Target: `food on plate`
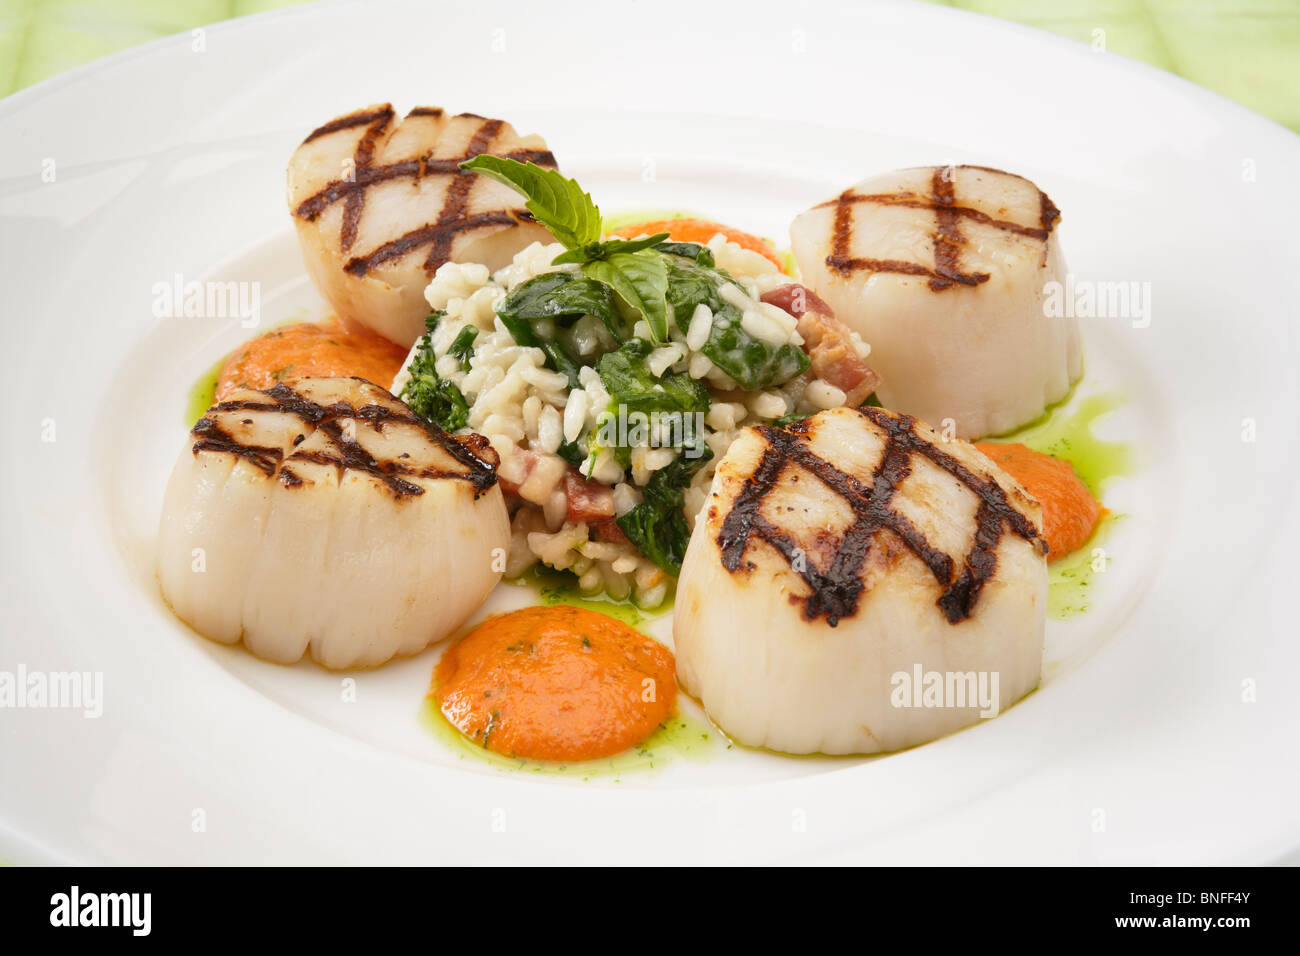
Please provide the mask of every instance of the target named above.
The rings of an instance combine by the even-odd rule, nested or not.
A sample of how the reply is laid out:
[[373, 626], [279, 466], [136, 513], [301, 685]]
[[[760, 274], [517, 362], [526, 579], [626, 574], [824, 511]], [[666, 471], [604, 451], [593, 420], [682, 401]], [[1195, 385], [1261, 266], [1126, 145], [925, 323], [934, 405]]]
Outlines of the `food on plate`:
[[382, 388], [354, 378], [308, 378], [262, 391], [237, 390], [209, 410], [193, 429], [168, 482], [160, 525], [158, 571], [163, 597], [179, 617], [204, 636], [225, 644], [241, 641], [255, 655], [284, 664], [299, 660], [305, 653], [328, 668], [366, 667], [420, 650], [452, 632], [477, 608], [498, 580], [509, 536], [507, 512], [493, 473], [497, 454], [477, 436], [453, 437], [428, 424]]
[[1006, 439], [972, 445], [963, 439], [1010, 432], [1064, 396], [1082, 371], [1076, 320], [1045, 315], [1045, 285], [1064, 278], [1055, 204], [1028, 179], [980, 166], [919, 167], [870, 178], [797, 217], [790, 230], [801, 277], [769, 241], [710, 218], [653, 218], [607, 231], [599, 207], [577, 182], [560, 174], [545, 143], [498, 120], [421, 107], [400, 118], [386, 103], [342, 116], [311, 132], [289, 161], [288, 198], [308, 272], [335, 314], [266, 331], [233, 352], [169, 479], [160, 527], [158, 576], [165, 601], [200, 634], [281, 663], [310, 657], [328, 668], [375, 666], [445, 639], [481, 608], [500, 578], [563, 571], [565, 591], [655, 610], [674, 599], [674, 651], [611, 616], [556, 602], [489, 617], [447, 647], [435, 669], [430, 702], [469, 742], [514, 759], [570, 764], [610, 757], [642, 744], [674, 715], [679, 683], [736, 742], [790, 753], [877, 754], [920, 744], [1000, 712], [1039, 684], [1048, 600], [1048, 562], [1085, 546], [1107, 512], [1069, 464]]
[[321, 322], [304, 322], [278, 327], [252, 339], [230, 355], [219, 373], [215, 397], [222, 401], [238, 389], [265, 390], [281, 382], [310, 377], [359, 377], [371, 382], [390, 383], [403, 363], [408, 350], [361, 326], [350, 327], [334, 318]]
[[696, 218], [678, 218], [674, 219], [657, 220], [622, 226], [610, 231], [609, 236], [633, 239], [638, 237], [666, 233], [674, 242], [688, 242], [706, 245], [716, 236], [721, 235], [724, 240], [761, 255], [780, 269], [784, 268], [782, 261], [772, 244], [766, 240], [718, 222]]
[[500, 457], [499, 476], [512, 508], [512, 546], [507, 574], [516, 576], [536, 562], [575, 573], [583, 592], [601, 591], [648, 606], [659, 606], [669, 594], [716, 460], [744, 424], [802, 416], [866, 397], [875, 384], [865, 342], [829, 315], [799, 316], [763, 296], [790, 283], [770, 259], [727, 239], [719, 226], [706, 243], [674, 241], [664, 232], [627, 239], [602, 237], [600, 211], [576, 183], [549, 170], [482, 156], [465, 167], [510, 183], [525, 196], [528, 210], [553, 233], [556, 242], [528, 247], [495, 273], [484, 264], [449, 263], [439, 268], [425, 294], [433, 314], [392, 388], [417, 412], [447, 430], [484, 434]]
[[1028, 448], [1018, 443], [979, 442], [974, 446], [1013, 478], [1042, 506], [1042, 533], [1049, 547], [1048, 562], [1055, 561], [1080, 548], [1089, 540], [1106, 510], [1096, 499], [1068, 462]]
[[972, 439], [1009, 431], [1039, 416], [1048, 405], [1062, 398], [1081, 373], [1081, 347], [1076, 319], [1044, 314], [1045, 285], [1066, 280], [1066, 271], [1055, 230], [1060, 211], [1031, 181], [1002, 171], [974, 166], [906, 168], [865, 180], [798, 216], [790, 228], [794, 251], [804, 282], [833, 308], [836, 315], [872, 344], [872, 364], [883, 377], [878, 396], [883, 406], [912, 414], [941, 428], [950, 419], [958, 437]]
[[966, 442], [948, 440], [917, 419], [871, 407], [830, 409], [784, 429], [764, 424], [742, 431], [717, 467], [705, 509], [695, 525], [678, 583], [673, 630], [680, 684], [734, 740], [790, 753], [875, 753], [913, 746], [972, 723], [991, 708], [968, 699], [964, 706], [910, 707], [895, 705], [896, 674], [926, 673], [983, 675], [996, 692], [989, 704], [995, 713], [1034, 689], [1040, 676], [1048, 582], [1039, 506], [1014, 480]]
[[513, 255], [533, 241], [546, 239], [546, 231], [530, 219], [511, 190], [460, 169], [458, 163], [485, 152], [555, 167], [555, 159], [540, 136], [520, 136], [509, 123], [468, 113], [450, 115], [436, 107], [417, 107], [400, 119], [388, 103], [337, 117], [313, 131], [293, 154], [288, 167], [288, 198], [307, 270], [319, 291], [341, 318], [370, 328], [408, 349], [424, 330], [423, 290], [440, 265], [450, 261], [484, 263], [494, 270], [509, 263]]
[[437, 667], [432, 691], [445, 718], [465, 736], [498, 754], [534, 760], [573, 762], [611, 756], [635, 746], [651, 735], [672, 713], [676, 699], [673, 655], [664, 645], [609, 616], [574, 606], [530, 607], [489, 619], [447, 649]]

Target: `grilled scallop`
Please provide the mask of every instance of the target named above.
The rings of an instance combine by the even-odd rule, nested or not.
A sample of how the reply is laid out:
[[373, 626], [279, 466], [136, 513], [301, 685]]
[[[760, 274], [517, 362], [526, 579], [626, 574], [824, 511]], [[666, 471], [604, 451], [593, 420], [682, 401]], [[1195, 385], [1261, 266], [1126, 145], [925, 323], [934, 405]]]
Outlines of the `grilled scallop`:
[[[1048, 583], [1039, 507], [1015, 482], [969, 444], [944, 440], [918, 420], [871, 407], [841, 408], [819, 413], [784, 430], [763, 425], [744, 430], [722, 459], [685, 555], [675, 606], [674, 635], [680, 681], [727, 733], [741, 743], [795, 753], [870, 753], [896, 750], [933, 739], [1010, 705], [1036, 686], [1040, 672]], [[954, 684], [954, 695], [921, 707], [906, 689], [918, 674]], [[991, 692], [978, 703], [980, 686]]]
[[520, 137], [507, 122], [466, 113], [450, 116], [438, 108], [418, 107], [398, 121], [391, 106], [383, 103], [335, 119], [312, 132], [292, 156], [288, 170], [288, 203], [296, 224], [304, 261], [315, 285], [338, 314], [409, 348], [423, 332], [427, 311], [422, 292], [433, 274], [446, 261], [484, 263], [494, 270], [508, 264], [516, 253], [534, 241], [550, 242], [548, 232], [529, 217], [514, 191], [489, 179], [457, 169], [460, 162], [485, 152], [554, 168], [554, 158], [539, 135]]
[[211, 408], [194, 428], [169, 480], [160, 527], [159, 575], [163, 596], [179, 617], [204, 636], [228, 644], [240, 641], [255, 655], [284, 664], [299, 660], [306, 653], [328, 668], [369, 667], [417, 651], [449, 634], [479, 606], [496, 582], [508, 542], [508, 517], [495, 476], [496, 455], [479, 436], [452, 437], [426, 424], [388, 392], [361, 379], [318, 378], [277, 385], [266, 392], [241, 391]]
[[1054, 229], [1060, 212], [1034, 184], [1021, 177], [979, 166], [907, 168], [867, 180], [797, 217], [791, 228], [793, 247], [805, 283], [830, 304], [836, 315], [872, 345], [872, 364], [883, 380], [878, 392], [882, 404], [943, 427], [951, 420], [956, 436], [970, 439], [1014, 429], [1040, 415], [1047, 405], [1062, 398], [1081, 373], [1081, 349], [1076, 319], [1044, 315], [1045, 284], [1065, 280], [1065, 266]]

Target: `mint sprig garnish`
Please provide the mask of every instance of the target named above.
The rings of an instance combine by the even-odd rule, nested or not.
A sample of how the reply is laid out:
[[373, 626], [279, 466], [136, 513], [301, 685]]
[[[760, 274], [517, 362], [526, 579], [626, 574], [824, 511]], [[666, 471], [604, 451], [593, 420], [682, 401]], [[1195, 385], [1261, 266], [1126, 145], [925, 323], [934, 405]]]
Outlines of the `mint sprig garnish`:
[[597, 206], [575, 181], [562, 176], [559, 172], [501, 157], [482, 154], [460, 164], [460, 168], [485, 175], [523, 195], [527, 210], [568, 250], [555, 258], [551, 264], [579, 264], [585, 277], [606, 284], [629, 310], [640, 314], [647, 323], [652, 341], [658, 345], [668, 341], [667, 295], [667, 267], [665, 259], [656, 249], [670, 238], [668, 232], [636, 239], [613, 239], [602, 242], [601, 216]]
[[525, 197], [525, 208], [568, 249], [580, 248], [600, 241], [602, 228], [600, 211], [591, 198], [574, 180], [564, 177], [557, 171], [543, 168], [531, 162], [524, 163], [487, 154], [481, 154], [460, 164], [460, 168], [484, 175], [513, 189]]
[[614, 239], [589, 244], [577, 249], [570, 249], [551, 260], [553, 265], [569, 263], [581, 263], [606, 258], [617, 253], [631, 253], [659, 247], [667, 241], [670, 233], [661, 233], [657, 235], [630, 240]]

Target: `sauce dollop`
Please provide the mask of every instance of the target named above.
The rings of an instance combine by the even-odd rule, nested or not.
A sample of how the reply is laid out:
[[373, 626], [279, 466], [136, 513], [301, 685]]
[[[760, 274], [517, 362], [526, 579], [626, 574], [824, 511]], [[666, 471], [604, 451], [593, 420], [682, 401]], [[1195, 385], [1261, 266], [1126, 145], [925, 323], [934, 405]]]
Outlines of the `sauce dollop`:
[[496, 753], [533, 760], [563, 762], [593, 760], [618, 754], [647, 739], [671, 714], [676, 700], [675, 659], [666, 646], [613, 618], [576, 606], [530, 607], [490, 618], [448, 649], [436, 668], [433, 694], [445, 718], [469, 739]]
[[1105, 509], [1093, 496], [1069, 463], [1016, 443], [977, 442], [975, 447], [1016, 480], [1043, 508], [1043, 535], [1049, 546], [1048, 561], [1054, 561], [1082, 547], [1091, 536]]
[[252, 339], [235, 350], [227, 360], [219, 375], [215, 395], [217, 401], [223, 400], [240, 388], [268, 389], [279, 383], [305, 377], [361, 377], [387, 390], [400, 370], [408, 350], [367, 329], [346, 326], [334, 318], [318, 323], [306, 322], [278, 327]]

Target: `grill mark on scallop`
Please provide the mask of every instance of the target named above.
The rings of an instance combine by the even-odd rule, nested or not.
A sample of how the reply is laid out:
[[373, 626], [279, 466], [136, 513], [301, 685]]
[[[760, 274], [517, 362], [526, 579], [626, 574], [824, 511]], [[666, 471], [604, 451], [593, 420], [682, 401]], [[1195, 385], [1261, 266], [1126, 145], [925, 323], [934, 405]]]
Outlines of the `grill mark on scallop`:
[[940, 275], [930, 279], [929, 286], [934, 292], [949, 288], [954, 282], [965, 282], [969, 279], [986, 282], [989, 277], [988, 273], [962, 273], [960, 266], [961, 246], [964, 242], [959, 229], [960, 217], [952, 210], [955, 203], [954, 173], [947, 166], [934, 169], [931, 182], [931, 193], [936, 206], [936, 233], [933, 240], [935, 261], [935, 271]]
[[[293, 214], [307, 221], [314, 221], [331, 205], [346, 198], [353, 193], [390, 180], [405, 178], [418, 179], [426, 175], [453, 174], [459, 171], [459, 164], [472, 157], [468, 156], [434, 160], [428, 153], [417, 157], [377, 166], [373, 165], [356, 172], [354, 179], [341, 179], [333, 181], [299, 203]], [[500, 154], [504, 157], [551, 168], [556, 166], [554, 155], [550, 150], [519, 149]]]
[[387, 485], [399, 497], [424, 494], [424, 487], [404, 480], [392, 472], [391, 463], [381, 463], [354, 439], [348, 437], [336, 419], [329, 419], [318, 426], [332, 441], [340, 453], [339, 457], [300, 450], [290, 456], [290, 460], [308, 459], [318, 464], [333, 464], [338, 468], [340, 482], [347, 471], [358, 471], [369, 475]]
[[[411, 231], [378, 247], [367, 255], [350, 259], [344, 267], [349, 274], [359, 277], [364, 276], [371, 268], [395, 258], [399, 258], [426, 244], [439, 242], [460, 232], [489, 225], [509, 225], [524, 221], [530, 221], [532, 217], [523, 209], [510, 212], [492, 212], [464, 218], [457, 222], [428, 224]], [[426, 272], [435, 272], [440, 262], [430, 268], [426, 259]]]
[[[767, 444], [755, 468], [734, 499], [717, 535], [723, 567], [733, 573], [754, 567], [744, 556], [754, 537], [774, 548], [809, 587], [802, 614], [810, 621], [824, 615], [830, 627], [856, 613], [864, 588], [863, 573], [873, 541], [882, 530], [892, 532], [926, 567], [943, 590], [936, 604], [951, 625], [971, 617], [983, 587], [996, 571], [996, 549], [1006, 528], [1046, 553], [1045, 544], [1033, 522], [1011, 504], [997, 482], [978, 477], [963, 464], [916, 433], [915, 419], [905, 415], [894, 417], [870, 406], [855, 409], [882, 432], [886, 443], [868, 484], [819, 457], [806, 445], [807, 419], [786, 430], [764, 425], [755, 429]], [[950, 555], [930, 544], [924, 534], [904, 515], [890, 507], [895, 494], [910, 472], [912, 455], [921, 455], [965, 486], [978, 497], [975, 534], [958, 572]], [[842, 536], [829, 569], [818, 569], [798, 550], [790, 536], [762, 514], [760, 508], [789, 465], [796, 465], [814, 476], [848, 505], [855, 517]]]
[[[434, 159], [431, 150], [413, 158], [376, 166], [371, 161], [381, 135], [386, 132], [394, 114], [391, 105], [343, 117], [313, 131], [304, 144], [327, 134], [370, 124], [370, 128], [357, 144], [351, 175], [332, 181], [297, 204], [293, 215], [312, 223], [330, 206], [342, 200], [345, 204], [339, 236], [341, 251], [347, 253], [355, 242], [367, 190], [380, 183], [409, 178], [416, 184], [427, 175], [452, 175], [437, 219], [385, 243], [363, 255], [352, 257], [344, 267], [353, 276], [363, 276], [373, 267], [427, 245], [431, 246], [423, 267], [430, 276], [450, 258], [451, 246], [457, 233], [483, 227], [534, 221], [525, 208], [464, 217], [476, 175], [460, 169], [459, 164], [487, 151], [505, 123], [468, 113], [457, 114], [457, 119], [474, 119], [482, 121], [461, 157]], [[550, 168], [557, 168], [552, 151], [521, 148], [502, 153], [503, 157]], [[441, 117], [442, 109], [417, 106], [406, 117]]]
[[[302, 461], [338, 467], [340, 479], [349, 470], [365, 473], [384, 483], [398, 498], [423, 494], [425, 489], [402, 476], [465, 480], [473, 486], [476, 500], [496, 483], [495, 465], [484, 456], [488, 443], [481, 435], [453, 436], [412, 412], [404, 413], [376, 404], [354, 406], [342, 401], [324, 407], [282, 383], [262, 392], [270, 401], [243, 399], [217, 403], [194, 427], [192, 432], [197, 439], [192, 452], [209, 451], [230, 453], [249, 462], [269, 476], [277, 476], [286, 487], [301, 487], [303, 478], [285, 464], [289, 462]], [[323, 451], [295, 450], [285, 462], [280, 448], [243, 444], [225, 432], [211, 414], [242, 411], [292, 414], [307, 425], [324, 432], [339, 453], [336, 457]], [[412, 467], [399, 461], [379, 461], [343, 430], [342, 419], [367, 422], [381, 432], [388, 422], [417, 426], [465, 470], [461, 471]], [[300, 435], [292, 443], [296, 449], [304, 438]]]
[[334, 119], [311, 132], [303, 141], [304, 145], [328, 134], [368, 124], [385, 115], [392, 116], [392, 108], [389, 103], [373, 110], [361, 111]]
[[[447, 226], [462, 218], [469, 203], [470, 195], [479, 177], [475, 173], [458, 169], [447, 187], [443, 206], [437, 221], [438, 226]], [[468, 157], [488, 152], [504, 124], [502, 120], [485, 120], [476, 131], [465, 150]], [[425, 272], [431, 272], [450, 258], [453, 233], [448, 231], [440, 232], [431, 244], [425, 263]]]
[[[353, 174], [370, 166], [379, 136], [387, 130], [394, 114], [390, 105], [368, 126], [366, 132], [358, 142], [354, 152]], [[342, 251], [347, 252], [355, 241], [366, 196], [365, 190], [355, 190], [347, 195], [345, 203], [340, 234], [340, 244]]]
[[[941, 207], [935, 200], [906, 191], [895, 194], [857, 194], [849, 191], [843, 196], [820, 204], [813, 208], [824, 208], [841, 203], [849, 206], [861, 203], [907, 207], [935, 212]], [[1046, 220], [1047, 225], [1027, 226], [1011, 221], [997, 219], [975, 208], [954, 204], [945, 208], [960, 218], [967, 219], [995, 228], [1035, 239], [1044, 240], [1050, 236], [1052, 219]], [[1051, 209], [1055, 208], [1045, 194], [1040, 197]]]
[[205, 416], [196, 423], [190, 433], [197, 439], [192, 448], [193, 453], [197, 455], [201, 451], [209, 451], [229, 453], [248, 462], [268, 475], [274, 474], [283, 454], [279, 448], [266, 446], [245, 445], [232, 437], [214, 420]]
[[[845, 277], [862, 270], [929, 277], [929, 289], [939, 292], [958, 284], [973, 287], [989, 280], [989, 274], [980, 272], [965, 273], [960, 268], [960, 248], [964, 241], [960, 233], [960, 222], [965, 219], [1042, 241], [1046, 258], [1046, 244], [1060, 212], [1047, 195], [1039, 188], [1039, 223], [1036, 227], [994, 218], [976, 209], [958, 204], [954, 192], [953, 176], [947, 174], [958, 169], [976, 169], [1005, 176], [1015, 176], [990, 167], [963, 165], [952, 167], [936, 167], [932, 174], [930, 198], [924, 198], [908, 191], [891, 194], [856, 194], [850, 189], [815, 208], [834, 207], [831, 253], [824, 259], [828, 267]], [[853, 206], [859, 203], [894, 205], [933, 211], [936, 218], [936, 230], [932, 240], [935, 252], [934, 268], [903, 260], [850, 256], [853, 233]]]

